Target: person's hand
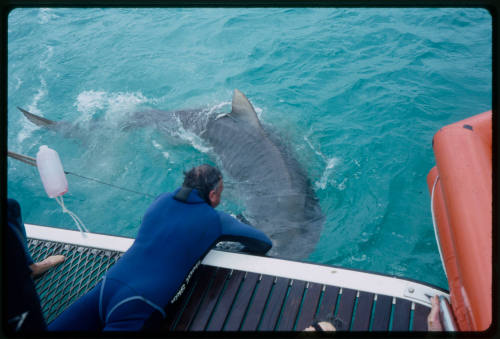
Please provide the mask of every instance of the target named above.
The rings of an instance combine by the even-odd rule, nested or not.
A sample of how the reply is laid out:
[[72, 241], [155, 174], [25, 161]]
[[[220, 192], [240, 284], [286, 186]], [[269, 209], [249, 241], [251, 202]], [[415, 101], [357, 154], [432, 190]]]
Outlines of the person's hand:
[[428, 330], [429, 331], [441, 331], [443, 330], [439, 314], [440, 309], [439, 304], [439, 299], [437, 295], [436, 295], [431, 298], [431, 303], [432, 307], [430, 312], [427, 318]]

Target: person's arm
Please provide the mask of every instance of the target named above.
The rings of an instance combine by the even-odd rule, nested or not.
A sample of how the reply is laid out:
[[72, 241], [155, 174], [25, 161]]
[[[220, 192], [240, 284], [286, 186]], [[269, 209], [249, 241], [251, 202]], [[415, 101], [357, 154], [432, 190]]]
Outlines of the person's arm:
[[222, 230], [221, 241], [233, 241], [242, 243], [245, 247], [246, 251], [264, 254], [272, 247], [272, 242], [263, 232], [249, 225], [243, 223], [223, 212], [217, 211], [219, 215]]

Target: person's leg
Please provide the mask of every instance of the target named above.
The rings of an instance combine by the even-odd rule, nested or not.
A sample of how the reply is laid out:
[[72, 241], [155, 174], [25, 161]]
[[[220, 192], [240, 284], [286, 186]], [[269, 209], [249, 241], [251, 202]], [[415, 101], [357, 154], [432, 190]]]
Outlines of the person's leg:
[[48, 326], [49, 331], [102, 331], [102, 324], [99, 315], [99, 300], [101, 283], [98, 283], [94, 288], [84, 295], [71, 305], [60, 315], [52, 322]]
[[14, 231], [19, 238], [24, 247], [27, 259], [27, 266], [31, 265], [34, 262], [29, 252], [27, 242], [27, 237], [23, 221], [22, 222], [21, 209], [19, 204], [16, 200], [8, 198], [8, 224]]
[[150, 305], [140, 299], [133, 299], [117, 306], [115, 310], [108, 317], [103, 331], [138, 331], [143, 330], [146, 322], [156, 310]]
[[24, 247], [26, 255], [27, 260], [27, 264], [32, 272], [32, 277], [36, 277], [39, 276], [51, 268], [63, 262], [66, 257], [62, 255], [56, 255], [50, 256], [39, 262], [35, 263], [30, 254], [27, 243], [27, 237], [25, 228], [22, 220], [21, 209], [19, 204], [16, 200], [12, 199], [8, 199], [8, 224], [15, 232], [19, 238]]
[[31, 276], [31, 271], [26, 264], [26, 256], [24, 247], [13, 227], [6, 226], [2, 251], [5, 259], [5, 270], [2, 279], [3, 285], [5, 289], [5, 306], [3, 314], [3, 318], [7, 323], [4, 329], [10, 334], [16, 332], [26, 332], [45, 331], [47, 328], [42, 311], [39, 297]]
[[138, 331], [144, 328], [147, 321], [149, 329], [154, 329], [154, 325], [151, 321], [151, 315], [154, 313], [163, 313], [158, 317], [154, 317], [160, 319], [164, 317], [164, 313], [163, 309], [144, 298], [125, 284], [119, 281], [112, 279], [106, 279], [102, 302], [102, 317], [104, 321], [104, 331]]

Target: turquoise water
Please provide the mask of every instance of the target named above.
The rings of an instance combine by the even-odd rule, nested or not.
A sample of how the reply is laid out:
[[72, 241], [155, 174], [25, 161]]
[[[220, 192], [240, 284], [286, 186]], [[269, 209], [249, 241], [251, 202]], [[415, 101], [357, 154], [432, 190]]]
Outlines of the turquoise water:
[[[124, 131], [119, 128], [132, 112], [149, 108], [168, 110], [203, 107], [209, 110], [228, 111], [234, 87], [245, 93], [256, 108], [262, 123], [270, 126], [291, 145], [308, 174], [326, 219], [320, 240], [308, 261], [387, 273], [420, 280], [448, 288], [433, 235], [426, 175], [434, 164], [431, 142], [434, 133], [442, 126], [492, 108], [492, 19], [487, 11], [480, 9], [161, 9], [55, 9], [15, 9], [8, 18], [8, 149], [34, 157], [42, 143], [57, 150], [66, 170], [153, 195], [176, 188], [182, 181], [182, 171], [205, 161], [217, 165], [217, 158], [200, 139], [184, 131], [166, 135], [152, 126]], [[69, 191], [63, 198], [68, 208], [77, 214], [91, 231], [134, 237], [151, 198], [122, 191], [68, 175]], [[75, 229], [73, 222], [44, 191], [36, 169], [18, 161], [8, 159], [8, 195], [20, 201], [25, 222]], [[73, 121], [80, 129], [65, 136], [32, 125], [16, 108], [16, 105], [53, 120]], [[244, 210], [236, 193], [231, 190], [231, 177], [228, 181], [220, 208], [235, 214]]]

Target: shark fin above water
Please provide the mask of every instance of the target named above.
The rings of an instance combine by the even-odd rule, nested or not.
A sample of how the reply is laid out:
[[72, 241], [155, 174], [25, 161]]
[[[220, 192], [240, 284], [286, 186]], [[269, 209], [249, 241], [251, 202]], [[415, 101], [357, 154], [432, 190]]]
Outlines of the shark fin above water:
[[241, 121], [244, 121], [253, 126], [257, 128], [261, 128], [261, 125], [256, 113], [252, 105], [247, 98], [242, 92], [235, 88], [232, 103], [232, 111], [228, 115]]
[[33, 123], [39, 126], [47, 126], [56, 125], [56, 122], [42, 117], [38, 116], [23, 109], [19, 107], [17, 107], [26, 117], [28, 119]]

